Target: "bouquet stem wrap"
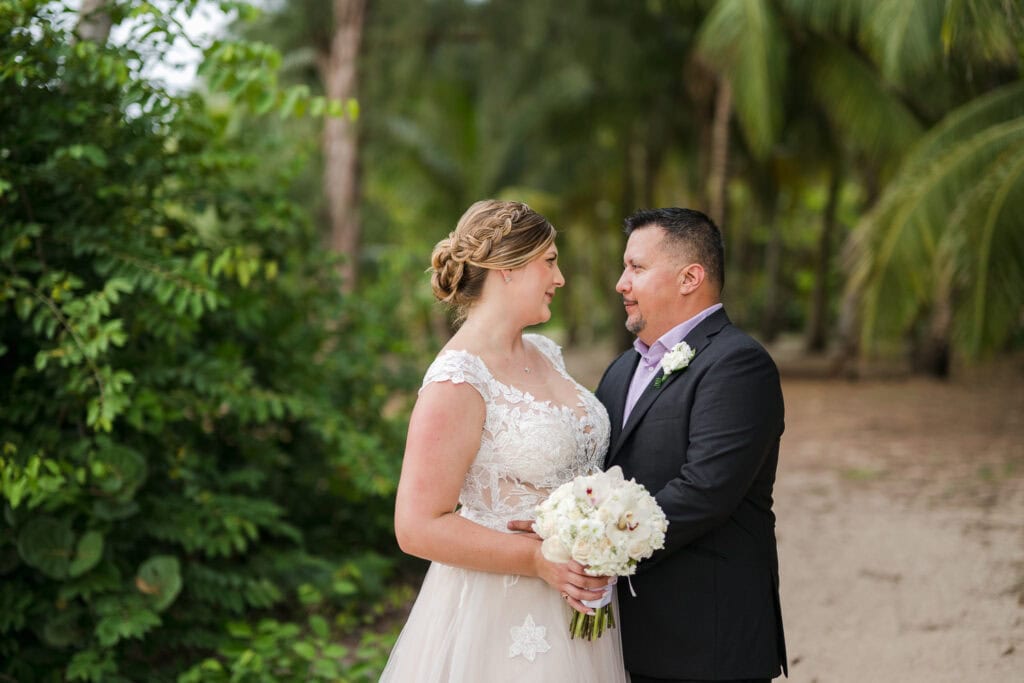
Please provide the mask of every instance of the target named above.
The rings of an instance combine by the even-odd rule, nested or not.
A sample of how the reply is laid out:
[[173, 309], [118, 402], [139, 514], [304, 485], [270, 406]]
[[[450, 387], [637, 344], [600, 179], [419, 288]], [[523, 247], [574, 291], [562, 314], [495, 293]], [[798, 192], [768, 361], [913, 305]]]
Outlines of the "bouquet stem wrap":
[[616, 626], [613, 609], [611, 603], [613, 590], [610, 586], [603, 598], [596, 600], [582, 600], [584, 605], [594, 610], [594, 615], [585, 614], [574, 610], [569, 627], [571, 639], [579, 638], [590, 640], [594, 640], [602, 636], [605, 631]]

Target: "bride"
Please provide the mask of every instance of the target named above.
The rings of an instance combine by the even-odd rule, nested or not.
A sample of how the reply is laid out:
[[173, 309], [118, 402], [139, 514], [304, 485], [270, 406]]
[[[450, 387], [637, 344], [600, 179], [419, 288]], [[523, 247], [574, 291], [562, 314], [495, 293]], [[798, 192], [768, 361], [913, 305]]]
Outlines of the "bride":
[[534, 517], [534, 509], [553, 489], [578, 475], [599, 471], [609, 438], [609, 419], [600, 402], [568, 375], [558, 346], [544, 336], [522, 333], [525, 327], [548, 321], [554, 291], [563, 285], [551, 223], [522, 203], [490, 200], [474, 203], [462, 217], [453, 233], [436, 245], [432, 256], [434, 296], [456, 308], [464, 322], [427, 370], [410, 422], [395, 511], [395, 533], [403, 551], [432, 561], [408, 620], [392, 652], [380, 681], [410, 682], [557, 681], [615, 682], [626, 681], [618, 632], [613, 630], [595, 641], [569, 639], [570, 610], [590, 611], [581, 601], [598, 599], [610, 587], [607, 577], [591, 577], [575, 562], [560, 564], [544, 559], [536, 536], [507, 532], [507, 521]]

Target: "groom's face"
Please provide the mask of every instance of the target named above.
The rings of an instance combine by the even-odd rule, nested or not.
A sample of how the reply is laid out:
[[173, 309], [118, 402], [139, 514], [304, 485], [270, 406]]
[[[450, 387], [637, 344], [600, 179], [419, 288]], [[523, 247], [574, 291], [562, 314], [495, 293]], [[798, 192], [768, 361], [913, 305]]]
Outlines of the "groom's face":
[[682, 269], [674, 249], [664, 243], [665, 230], [655, 225], [634, 230], [629, 237], [624, 255], [624, 270], [615, 288], [622, 296], [627, 317], [626, 328], [649, 346], [679, 322], [677, 317], [680, 294], [679, 277]]

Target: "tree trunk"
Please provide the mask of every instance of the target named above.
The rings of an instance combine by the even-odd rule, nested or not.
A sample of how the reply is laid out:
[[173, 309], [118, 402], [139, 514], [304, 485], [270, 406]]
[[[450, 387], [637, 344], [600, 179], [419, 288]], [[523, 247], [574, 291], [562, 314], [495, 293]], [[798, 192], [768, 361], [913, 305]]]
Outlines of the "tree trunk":
[[[859, 287], [852, 287], [847, 284], [844, 288], [840, 305], [837, 333], [838, 346], [832, 366], [833, 374], [852, 380], [859, 376], [860, 350], [862, 292]], [[876, 204], [881, 192], [881, 188], [878, 173], [868, 164], [864, 170], [863, 180], [866, 191], [866, 199], [861, 211], [865, 215]], [[847, 252], [840, 258], [848, 264], [851, 260], [851, 255]], [[844, 251], [849, 252], [850, 244], [846, 243]]]
[[837, 334], [838, 347], [832, 365], [832, 371], [833, 375], [851, 380], [855, 379], [859, 376], [861, 308], [861, 293], [859, 288], [847, 286], [844, 290], [840, 305]]
[[829, 278], [831, 267], [831, 252], [836, 226], [836, 215], [841, 184], [841, 172], [839, 163], [837, 162], [830, 181], [828, 198], [822, 220], [822, 229], [819, 238], [818, 251], [815, 269], [815, 281], [811, 307], [807, 330], [806, 350], [811, 353], [821, 353], [827, 346], [829, 287]]
[[91, 41], [101, 44], [106, 43], [112, 27], [112, 19], [105, 6], [109, 0], [83, 0], [79, 12], [79, 19], [75, 31], [79, 39], [83, 41]]
[[[329, 221], [328, 247], [346, 257], [341, 266], [342, 287], [346, 291], [353, 291], [357, 280], [360, 240], [360, 224], [358, 208], [359, 180], [358, 134], [355, 122], [347, 117], [326, 117], [324, 126], [323, 141], [324, 163], [324, 189]], [[363, 32], [366, 4], [365, 0], [333, 0], [334, 31], [329, 54], [321, 60], [320, 69], [327, 98], [343, 102], [356, 97], [358, 56]]]
[[728, 169], [729, 137], [733, 94], [731, 82], [723, 77], [719, 82], [719, 86], [716, 96], [711, 138], [710, 162], [707, 187], [709, 214], [711, 219], [723, 230], [725, 221]]
[[913, 352], [912, 365], [915, 371], [923, 372], [936, 378], [945, 379], [950, 375], [953, 310], [951, 288], [951, 281], [942, 279], [937, 285], [935, 296], [926, 328], [923, 332], [923, 339], [919, 340], [918, 348]]

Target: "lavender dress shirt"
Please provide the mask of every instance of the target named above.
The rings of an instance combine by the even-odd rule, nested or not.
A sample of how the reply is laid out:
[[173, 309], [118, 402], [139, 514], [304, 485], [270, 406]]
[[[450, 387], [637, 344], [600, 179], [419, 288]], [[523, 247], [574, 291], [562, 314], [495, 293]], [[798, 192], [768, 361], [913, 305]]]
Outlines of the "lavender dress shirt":
[[683, 341], [688, 334], [702, 321], [716, 311], [723, 307], [723, 303], [717, 303], [703, 310], [696, 315], [673, 328], [660, 337], [653, 345], [649, 346], [637, 338], [634, 342], [634, 348], [641, 356], [630, 385], [623, 415], [623, 426], [627, 422], [632, 410], [642, 394], [658, 372], [659, 365], [665, 353], [675, 345]]

